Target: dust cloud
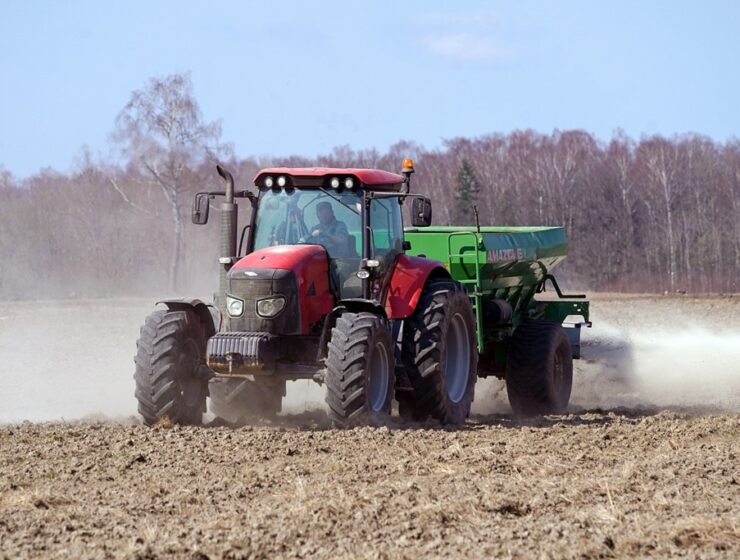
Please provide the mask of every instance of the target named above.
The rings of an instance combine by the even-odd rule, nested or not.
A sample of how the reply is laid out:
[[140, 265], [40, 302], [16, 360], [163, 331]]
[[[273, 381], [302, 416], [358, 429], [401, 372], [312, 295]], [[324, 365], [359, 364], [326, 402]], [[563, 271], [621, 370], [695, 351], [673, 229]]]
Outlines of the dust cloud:
[[655, 407], [663, 408], [674, 407], [711, 411], [740, 411], [740, 298], [731, 296], [695, 297], [597, 296], [591, 305], [595, 327], [584, 331], [583, 361], [577, 362], [572, 403], [574, 408]]
[[[691, 408], [697, 411], [740, 411], [740, 298], [649, 298], [642, 296], [632, 299], [626, 297], [598, 298], [592, 304], [593, 328], [582, 330], [582, 360], [574, 360], [574, 382], [571, 400], [571, 410], [620, 408]], [[510, 413], [504, 382], [496, 379], [485, 379], [478, 382], [473, 412], [479, 414]]]
[[[683, 301], [669, 298], [622, 298], [598, 298], [592, 303], [594, 328], [583, 331], [583, 360], [577, 361], [571, 402], [573, 410], [622, 407], [696, 407], [700, 409], [740, 411], [740, 298], [692, 298]], [[153, 308], [152, 299], [94, 299], [88, 300], [5, 302], [0, 313], [0, 423], [103, 417], [122, 422], [138, 421], [133, 380], [135, 344], [142, 321]], [[312, 382], [289, 382], [283, 411], [291, 414], [323, 408], [324, 389]], [[472, 412], [477, 414], [510, 413], [504, 385], [500, 380], [480, 380]]]
[[701, 324], [654, 328], [642, 327], [619, 329], [607, 323], [594, 328], [594, 333], [586, 335], [584, 345], [584, 364], [578, 364], [573, 404], [584, 407], [647, 406], [670, 407], [692, 407], [711, 410], [740, 411], [740, 331], [714, 331]]
[[133, 358], [140, 325], [154, 303], [148, 300], [129, 299], [91, 300], [5, 302], [0, 313], [0, 422], [68, 420], [102, 415], [117, 420], [128, 419], [136, 414], [136, 404], [133, 394]]
[[[137, 405], [134, 395], [134, 357], [139, 329], [145, 318], [154, 308], [154, 300], [137, 298], [4, 302], [0, 315], [0, 423], [104, 418], [122, 422], [138, 421]], [[283, 406], [287, 413], [297, 413], [323, 407], [323, 389], [310, 381], [288, 382], [288, 394]]]

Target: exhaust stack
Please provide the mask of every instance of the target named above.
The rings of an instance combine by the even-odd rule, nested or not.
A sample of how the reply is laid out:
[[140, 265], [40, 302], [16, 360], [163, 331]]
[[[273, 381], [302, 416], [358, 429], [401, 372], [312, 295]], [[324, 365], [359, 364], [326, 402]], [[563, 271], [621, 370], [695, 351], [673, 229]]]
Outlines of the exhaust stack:
[[227, 318], [226, 308], [227, 274], [233, 263], [233, 258], [237, 256], [236, 251], [238, 208], [234, 201], [234, 180], [232, 174], [218, 163], [217, 168], [218, 173], [225, 182], [225, 199], [221, 205], [222, 217], [221, 227], [219, 284], [218, 305], [223, 316]]

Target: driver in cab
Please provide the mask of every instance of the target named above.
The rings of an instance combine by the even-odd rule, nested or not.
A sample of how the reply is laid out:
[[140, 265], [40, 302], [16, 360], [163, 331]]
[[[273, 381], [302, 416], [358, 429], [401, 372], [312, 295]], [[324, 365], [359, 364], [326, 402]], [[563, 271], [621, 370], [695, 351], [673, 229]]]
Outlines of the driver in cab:
[[349, 239], [349, 235], [347, 227], [345, 223], [336, 219], [331, 204], [325, 201], [317, 203], [316, 212], [318, 223], [310, 229], [310, 237], [309, 242], [313, 242], [324, 246], [331, 257], [346, 256]]

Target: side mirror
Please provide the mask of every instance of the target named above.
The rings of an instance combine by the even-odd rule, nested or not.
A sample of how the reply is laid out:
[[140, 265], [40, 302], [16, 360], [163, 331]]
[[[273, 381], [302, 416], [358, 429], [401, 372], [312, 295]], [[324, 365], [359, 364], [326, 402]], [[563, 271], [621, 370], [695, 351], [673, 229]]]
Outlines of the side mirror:
[[415, 197], [412, 202], [412, 225], [415, 227], [427, 227], [431, 225], [432, 217], [432, 207], [430, 199], [425, 197]]
[[198, 193], [195, 197], [192, 210], [192, 223], [198, 225], [203, 225], [207, 223], [209, 214], [210, 202], [210, 195], [207, 193]]

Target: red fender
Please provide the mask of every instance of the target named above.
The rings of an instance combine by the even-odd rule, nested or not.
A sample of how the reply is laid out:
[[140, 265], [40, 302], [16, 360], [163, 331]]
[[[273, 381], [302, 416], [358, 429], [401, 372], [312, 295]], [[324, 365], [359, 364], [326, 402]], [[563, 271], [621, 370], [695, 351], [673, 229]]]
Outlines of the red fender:
[[441, 276], [449, 277], [449, 274], [441, 262], [420, 257], [404, 255], [398, 257], [390, 282], [389, 288], [386, 296], [385, 307], [386, 313], [389, 319], [403, 319], [413, 314], [427, 280], [433, 272]]

